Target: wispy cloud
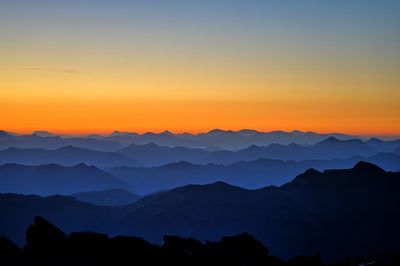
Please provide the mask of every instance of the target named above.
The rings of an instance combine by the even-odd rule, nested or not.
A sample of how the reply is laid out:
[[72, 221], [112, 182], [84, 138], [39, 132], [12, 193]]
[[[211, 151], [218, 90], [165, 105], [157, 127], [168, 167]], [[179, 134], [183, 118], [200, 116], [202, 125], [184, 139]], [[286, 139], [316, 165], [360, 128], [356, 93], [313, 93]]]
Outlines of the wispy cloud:
[[53, 68], [49, 68], [31, 67], [26, 67], [25, 70], [34, 71], [52, 72], [56, 72], [70, 74], [81, 74], [82, 72], [76, 70], [70, 69]]

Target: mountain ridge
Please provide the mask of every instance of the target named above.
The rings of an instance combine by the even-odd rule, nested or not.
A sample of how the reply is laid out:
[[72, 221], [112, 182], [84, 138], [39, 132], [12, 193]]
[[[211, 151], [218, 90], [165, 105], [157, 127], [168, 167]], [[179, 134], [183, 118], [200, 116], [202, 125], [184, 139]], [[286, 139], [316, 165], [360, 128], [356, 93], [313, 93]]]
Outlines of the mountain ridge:
[[[18, 239], [17, 229], [23, 224], [30, 222], [34, 213], [39, 214], [60, 225], [63, 230], [95, 230], [113, 235], [122, 234], [142, 237], [155, 243], [159, 243], [164, 235], [170, 234], [209, 240], [219, 239], [221, 236], [247, 232], [255, 236], [270, 247], [271, 252], [283, 258], [287, 258], [301, 254], [310, 255], [320, 252], [322, 258], [330, 261], [340, 257], [360, 255], [378, 255], [388, 249], [397, 247], [397, 241], [400, 236], [400, 211], [397, 205], [400, 200], [400, 172], [386, 172], [368, 163], [361, 162], [348, 169], [329, 170], [322, 172], [310, 169], [295, 177], [291, 182], [279, 187], [266, 187], [254, 190], [248, 190], [221, 182], [205, 185], [189, 185], [147, 196], [129, 205], [121, 207], [101, 207], [83, 203], [69, 197], [58, 196], [47, 198], [6, 194], [0, 194], [0, 220], [4, 226], [0, 227], [0, 233], [14, 239]], [[20, 216], [18, 226], [13, 223]], [[24, 212], [16, 213], [15, 207]]]
[[6, 164], [0, 166], [0, 192], [9, 192], [25, 194], [47, 195], [60, 194], [68, 195], [77, 192], [99, 190], [113, 188], [131, 188], [128, 184], [114, 176], [101, 170], [94, 166], [89, 166], [83, 163], [68, 167], [62, 166], [55, 164], [51, 164], [35, 166], [27, 166], [14, 163]]

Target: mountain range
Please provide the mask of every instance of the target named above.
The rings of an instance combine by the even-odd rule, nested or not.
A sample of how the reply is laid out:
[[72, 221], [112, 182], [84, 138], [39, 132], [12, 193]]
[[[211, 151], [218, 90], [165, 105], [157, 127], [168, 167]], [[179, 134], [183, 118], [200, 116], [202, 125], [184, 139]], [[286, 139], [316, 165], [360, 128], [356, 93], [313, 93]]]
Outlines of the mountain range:
[[35, 166], [27, 166], [12, 163], [0, 166], [0, 192], [9, 192], [25, 194], [48, 195], [60, 194], [67, 195], [79, 192], [103, 190], [113, 188], [129, 188], [130, 186], [126, 183], [108, 173], [101, 170], [93, 166], [88, 166], [82, 163], [71, 167], [66, 167], [54, 164]]
[[[362, 160], [376, 164], [386, 170], [393, 171], [400, 171], [400, 155], [389, 153], [381, 153], [368, 157], [357, 156], [345, 159], [321, 160], [288, 161], [268, 159], [259, 159], [252, 161], [242, 161], [227, 165], [217, 164], [209, 164], [205, 165], [189, 163], [184, 161], [172, 163], [157, 167], [115, 167], [100, 169], [94, 166], [90, 167], [83, 163], [70, 167], [66, 167], [54, 164], [35, 166], [29, 166], [17, 164], [10, 164], [0, 165], [0, 192], [46, 195], [59, 194], [67, 195], [73, 193], [122, 188], [140, 195], [144, 195], [189, 184], [206, 184], [221, 181], [249, 189], [253, 189], [271, 185], [281, 185], [292, 180], [294, 176], [312, 167], [319, 170], [337, 168], [347, 168]], [[118, 199], [118, 195], [113, 195]]]
[[348, 168], [361, 160], [377, 164], [387, 170], [394, 171], [400, 171], [400, 156], [389, 153], [380, 153], [369, 157], [365, 157], [357, 156], [345, 159], [321, 160], [287, 161], [268, 159], [259, 159], [252, 161], [241, 161], [229, 165], [213, 164], [201, 165], [189, 163], [184, 161], [165, 165], [158, 167], [118, 167], [106, 169], [109, 173], [118, 178], [131, 185], [135, 192], [142, 195], [189, 184], [206, 184], [221, 181], [245, 188], [252, 189], [270, 185], [281, 185], [292, 180], [294, 176], [312, 167], [319, 170]]
[[142, 145], [132, 144], [117, 151], [140, 163], [145, 166], [154, 166], [161, 165], [173, 162], [186, 161], [193, 163], [202, 164], [212, 163], [229, 164], [240, 161], [253, 160], [263, 158], [283, 160], [301, 160], [330, 159], [347, 158], [355, 156], [370, 156], [379, 152], [394, 152], [396, 148], [400, 148], [400, 140], [392, 141], [385, 141], [376, 139], [372, 139], [365, 141], [358, 139], [341, 140], [335, 137], [330, 137], [312, 145], [306, 146], [293, 143], [285, 145], [276, 143], [265, 146], [260, 146], [252, 145], [246, 148], [235, 151], [227, 150], [222, 150], [212, 151], [203, 149], [184, 147], [173, 147], [161, 146], [151, 143]]
[[60, 136], [50, 133], [44, 134], [40, 132], [29, 135], [20, 135], [13, 133], [9, 133], [4, 131], [0, 131], [0, 149], [6, 149], [11, 147], [20, 148], [29, 148], [56, 149], [62, 147], [69, 146], [73, 146], [85, 149], [89, 149], [101, 151], [112, 151], [124, 147], [120, 142], [114, 141], [97, 139], [89, 137], [72, 137]]
[[80, 201], [100, 206], [120, 206], [127, 205], [136, 201], [141, 197], [129, 191], [124, 189], [108, 189], [106, 190], [98, 191], [80, 192], [72, 194], [71, 196]]
[[100, 168], [120, 166], [138, 166], [139, 163], [120, 153], [99, 151], [86, 149], [70, 146], [62, 147], [52, 150], [38, 148], [30, 149], [15, 148], [13, 147], [0, 151], [0, 164], [13, 163], [28, 165], [57, 164], [64, 166], [72, 166], [80, 163], [84, 163], [88, 165], [94, 165]]
[[143, 134], [128, 132], [114, 132], [109, 135], [104, 136], [96, 134], [92, 134], [85, 136], [79, 136], [59, 135], [44, 131], [36, 131], [29, 135], [20, 135], [12, 132], [0, 131], [0, 149], [5, 149], [10, 147], [23, 148], [34, 148], [55, 149], [61, 147], [70, 145], [82, 148], [103, 151], [114, 151], [130, 144], [136, 144], [141, 145], [150, 143], [154, 143], [161, 146], [167, 146], [171, 147], [180, 146], [200, 148], [214, 150], [223, 149], [234, 150], [243, 149], [251, 145], [264, 146], [274, 143], [285, 144], [296, 143], [300, 145], [311, 145], [321, 141], [329, 137], [335, 137], [342, 140], [353, 139], [358, 137], [337, 133], [320, 134], [322, 133], [294, 131], [290, 132], [280, 131], [263, 132], [247, 129], [236, 131], [215, 129], [208, 132], [195, 134], [187, 133], [178, 133], [176, 134], [166, 131], [159, 133], [148, 132]]
[[123, 148], [110, 152], [99, 151], [70, 146], [57, 148], [53, 150], [38, 148], [18, 148], [12, 147], [4, 150], [0, 150], [0, 164], [9, 163], [17, 163], [30, 165], [47, 164], [52, 163], [66, 166], [70, 166], [81, 162], [101, 168], [123, 166], [159, 166], [170, 163], [184, 161], [190, 162], [196, 164], [206, 164], [210, 163], [221, 164], [231, 164], [235, 162], [260, 159], [297, 160], [313, 160], [347, 158], [358, 156], [368, 157], [379, 152], [395, 152], [400, 146], [400, 141], [385, 141], [374, 139], [363, 141], [358, 139], [340, 140], [334, 137], [330, 137], [313, 145], [306, 146], [293, 143], [287, 145], [277, 144], [270, 144], [266, 146], [259, 146], [253, 145], [237, 151], [225, 150], [210, 150], [199, 148], [194, 148], [179, 146], [174, 147], [160, 146], [154, 143], [142, 144], [130, 144]]
[[[175, 265], [179, 266], [192, 265], [197, 266], [206, 265], [255, 266], [259, 265], [280, 266], [298, 266], [302, 265], [313, 266], [323, 266], [320, 255], [308, 256], [299, 256], [286, 261], [270, 255], [268, 248], [252, 236], [246, 233], [223, 237], [218, 241], [210, 241], [202, 242], [192, 238], [184, 238], [176, 236], [164, 236], [162, 245], [154, 245], [140, 238], [132, 236], [122, 236], [110, 237], [105, 234], [90, 232], [79, 232], [65, 233], [42, 217], [35, 217], [33, 222], [26, 230], [26, 243], [23, 248], [19, 248], [7, 238], [0, 237], [0, 265], [9, 265], [27, 266], [36, 265], [79, 265], [83, 266], [96, 265], [135, 265], [139, 262], [148, 265]], [[368, 263], [374, 260], [366, 258], [358, 258], [357, 263]], [[392, 254], [379, 261], [385, 261], [396, 258]], [[397, 266], [395, 260], [385, 266]], [[349, 263], [341, 264], [343, 266], [354, 266], [354, 260], [353, 264]]]
[[282, 131], [261, 132], [256, 130], [246, 129], [236, 131], [228, 130], [214, 129], [207, 132], [195, 134], [187, 133], [173, 133], [167, 130], [160, 133], [149, 132], [142, 134], [127, 132], [114, 132], [108, 136], [104, 136], [103, 139], [117, 141], [126, 144], [141, 144], [154, 143], [161, 146], [168, 146], [172, 147], [177, 146], [195, 147], [202, 148], [216, 148], [232, 150], [237, 149], [242, 149], [251, 145], [255, 145], [262, 146], [274, 143], [284, 144], [297, 143], [302, 145], [307, 144], [311, 145], [330, 137], [336, 137], [343, 140], [358, 138], [354, 136], [337, 133], [330, 133], [324, 134], [312, 132], [304, 132], [296, 130], [290, 132]]
[[331, 260], [348, 256], [362, 255], [375, 256], [391, 250], [399, 249], [398, 242], [400, 235], [400, 212], [399, 205], [400, 173], [388, 172], [370, 163], [359, 162], [352, 169], [319, 171], [310, 169], [299, 175], [290, 182], [280, 187], [272, 186], [254, 190], [248, 190], [221, 182], [205, 185], [189, 185], [158, 193], [142, 198], [132, 204], [121, 207], [102, 207], [80, 202], [71, 197], [57, 196], [46, 197], [5, 194], [0, 194], [0, 234], [10, 238], [19, 243], [24, 239], [23, 232], [35, 216], [39, 215], [58, 225], [67, 232], [87, 230], [108, 233], [112, 235], [122, 234], [138, 236], [159, 244], [165, 234], [195, 237], [201, 240], [215, 240], [222, 236], [247, 232], [253, 235], [269, 247], [272, 253], [286, 259], [300, 254], [309, 255], [319, 252], [324, 259]]

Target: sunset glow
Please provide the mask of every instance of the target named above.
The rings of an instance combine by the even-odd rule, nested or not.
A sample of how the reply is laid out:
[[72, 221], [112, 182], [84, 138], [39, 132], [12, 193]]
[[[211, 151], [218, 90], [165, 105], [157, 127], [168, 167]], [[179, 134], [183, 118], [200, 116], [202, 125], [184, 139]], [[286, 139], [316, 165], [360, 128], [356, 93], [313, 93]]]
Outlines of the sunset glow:
[[341, 132], [355, 134], [400, 135], [400, 5], [395, 1], [338, 1], [333, 5], [326, 1], [260, 1], [245, 1], [100, 1], [92, 7], [89, 1], [6, 1], [0, 2], [0, 120], [2, 129], [24, 133], [39, 129], [63, 133], [108, 133], [115, 130], [140, 132], [170, 130], [177, 132], [200, 132], [214, 128], [233, 129], [251, 128], [265, 131], [276, 130], [310, 130], [322, 132]]

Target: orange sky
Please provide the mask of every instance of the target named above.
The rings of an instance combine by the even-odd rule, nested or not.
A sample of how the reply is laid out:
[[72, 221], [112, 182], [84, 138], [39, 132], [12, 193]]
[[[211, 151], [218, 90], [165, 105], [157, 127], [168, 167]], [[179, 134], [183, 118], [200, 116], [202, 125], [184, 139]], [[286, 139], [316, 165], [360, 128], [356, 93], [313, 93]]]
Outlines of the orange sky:
[[[233, 129], [251, 128], [264, 131], [277, 130], [309, 130], [321, 132], [339, 132], [367, 135], [400, 135], [400, 53], [398, 27], [399, 17], [390, 6], [367, 6], [362, 11], [355, 4], [353, 12], [342, 14], [341, 6], [316, 6], [321, 13], [308, 13], [309, 8], [299, 6], [289, 7], [304, 17], [300, 20], [285, 13], [288, 9], [258, 1], [253, 7], [242, 4], [212, 6], [212, 3], [179, 5], [185, 12], [159, 5], [108, 6], [104, 3], [88, 8], [77, 3], [64, 2], [42, 7], [16, 4], [11, 1], [0, 4], [0, 111], [0, 129], [24, 133], [36, 130], [45, 130], [61, 133], [107, 133], [115, 130], [144, 132], [149, 131], [200, 132], [214, 128]], [[380, 18], [372, 25], [370, 19], [371, 14]], [[103, 21], [104, 13], [113, 19]]]

